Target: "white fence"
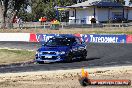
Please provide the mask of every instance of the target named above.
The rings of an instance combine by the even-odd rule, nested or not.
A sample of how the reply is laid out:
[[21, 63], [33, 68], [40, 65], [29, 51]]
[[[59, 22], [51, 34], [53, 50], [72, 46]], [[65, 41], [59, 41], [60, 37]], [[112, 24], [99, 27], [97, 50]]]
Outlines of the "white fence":
[[[78, 27], [84, 28], [83, 27], [87, 28], [100, 27], [127, 27], [132, 26], [132, 23], [108, 23], [94, 24], [72, 24], [72, 25], [67, 22], [61, 22], [60, 24], [60, 28], [63, 28], [61, 29], [66, 28], [77, 28], [75, 27], [79, 28]], [[27, 22], [23, 23], [22, 25], [20, 25], [17, 23], [13, 23], [13, 28], [17, 29], [18, 28], [22, 27], [23, 28], [36, 28], [34, 29], [40, 28], [47, 29], [45, 28], [50, 28], [51, 27], [51, 23], [49, 22], [44, 23], [42, 24], [39, 22]], [[1, 28], [1, 23], [0, 26]]]
[[[25, 28], [45, 28], [43, 29], [47, 28], [50, 28], [51, 27], [51, 23], [49, 22], [44, 23], [36, 22], [26, 22], [22, 24], [22, 27]], [[65, 22], [61, 22], [60, 25], [61, 29], [62, 28], [65, 26], [66, 26], [67, 23]], [[14, 23], [13, 26], [15, 28], [19, 28], [19, 24], [18, 23]]]

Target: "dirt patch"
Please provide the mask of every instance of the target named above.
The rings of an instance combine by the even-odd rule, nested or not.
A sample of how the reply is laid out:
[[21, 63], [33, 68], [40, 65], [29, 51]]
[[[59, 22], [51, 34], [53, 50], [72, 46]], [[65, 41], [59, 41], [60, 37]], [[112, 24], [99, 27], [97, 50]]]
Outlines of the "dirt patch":
[[[77, 69], [75, 70], [67, 70], [49, 71], [44, 71], [32, 72], [14, 73], [10, 73], [0, 74], [0, 88], [83, 88], [79, 83], [78, 78], [80, 74], [81, 76], [81, 69]], [[84, 69], [89, 72], [89, 78], [92, 79], [128, 79], [132, 80], [132, 66], [122, 66], [118, 67], [114, 67], [98, 68]], [[132, 86], [107, 86], [107, 88], [131, 88]], [[89, 86], [85, 88], [106, 88], [106, 86]]]

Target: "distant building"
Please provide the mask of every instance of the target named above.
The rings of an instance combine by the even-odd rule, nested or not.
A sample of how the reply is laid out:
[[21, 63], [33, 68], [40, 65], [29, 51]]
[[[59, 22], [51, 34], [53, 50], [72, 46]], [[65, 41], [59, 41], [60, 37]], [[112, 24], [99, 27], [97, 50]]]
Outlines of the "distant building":
[[90, 0], [80, 3], [69, 6], [67, 6], [69, 9], [69, 23], [72, 24], [91, 24], [91, 19], [94, 18], [96, 19], [96, 23], [100, 23], [107, 22], [111, 20], [114, 20], [118, 18], [127, 20], [132, 21], [132, 8], [131, 6], [127, 6], [117, 3], [114, 2], [114, 0]]

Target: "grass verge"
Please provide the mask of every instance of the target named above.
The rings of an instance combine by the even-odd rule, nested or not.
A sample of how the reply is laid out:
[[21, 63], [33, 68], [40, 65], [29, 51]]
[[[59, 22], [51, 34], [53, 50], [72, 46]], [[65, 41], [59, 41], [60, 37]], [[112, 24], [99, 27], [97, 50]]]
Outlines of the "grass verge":
[[0, 33], [37, 33], [52, 34], [73, 34], [77, 33], [86, 34], [132, 34], [132, 27], [106, 27], [104, 28], [78, 28], [64, 29], [55, 30], [45, 29], [41, 28], [43, 29], [33, 29], [35, 28], [27, 29], [21, 29], [23, 30], [17, 29], [2, 29], [1, 28]]
[[35, 51], [21, 50], [16, 50], [4, 49], [0, 49], [0, 63], [1, 65], [4, 64], [18, 63], [29, 61], [30, 61], [34, 59]]

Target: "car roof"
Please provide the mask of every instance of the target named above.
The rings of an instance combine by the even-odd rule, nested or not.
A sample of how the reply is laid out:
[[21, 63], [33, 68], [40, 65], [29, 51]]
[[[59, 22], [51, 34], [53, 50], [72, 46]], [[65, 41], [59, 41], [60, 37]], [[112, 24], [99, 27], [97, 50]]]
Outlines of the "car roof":
[[61, 35], [57, 36], [52, 37], [54, 38], [78, 38], [76, 36], [70, 35]]

